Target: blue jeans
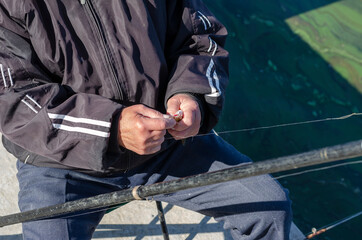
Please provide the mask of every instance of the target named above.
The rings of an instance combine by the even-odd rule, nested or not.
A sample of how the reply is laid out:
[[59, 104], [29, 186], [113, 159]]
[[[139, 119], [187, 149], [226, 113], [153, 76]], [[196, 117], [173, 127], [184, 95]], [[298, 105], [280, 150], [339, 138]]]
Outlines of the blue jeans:
[[[189, 138], [184, 145], [179, 143], [171, 149], [163, 152], [142, 165], [123, 174], [106, 178], [100, 178], [81, 173], [68, 170], [32, 166], [18, 161], [18, 177], [20, 189], [19, 196], [19, 206], [21, 211], [25, 211], [79, 199], [141, 185], [153, 184], [157, 182], [171, 180], [199, 173], [218, 170], [242, 164], [251, 161], [247, 157], [241, 154], [217, 135]], [[181, 191], [176, 193], [155, 196], [154, 199], [183, 207], [215, 218], [215, 220], [224, 222], [224, 228], [230, 230], [234, 239], [246, 240], [257, 239], [279, 240], [288, 239], [292, 216], [290, 202], [287, 192], [274, 180], [268, 174], [239, 180]], [[23, 233], [24, 239], [79, 239], [83, 240], [91, 239], [92, 235], [106, 211], [100, 211], [74, 217], [67, 217], [23, 223]]]

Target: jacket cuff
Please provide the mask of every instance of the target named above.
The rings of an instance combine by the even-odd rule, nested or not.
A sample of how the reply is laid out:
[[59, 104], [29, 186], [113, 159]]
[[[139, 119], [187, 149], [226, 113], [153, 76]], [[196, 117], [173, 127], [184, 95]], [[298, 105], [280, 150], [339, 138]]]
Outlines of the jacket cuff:
[[108, 150], [107, 152], [113, 155], [117, 155], [121, 154], [125, 152], [125, 150], [123, 147], [119, 145], [118, 140], [119, 124], [119, 120], [121, 113], [123, 109], [121, 109], [121, 110], [114, 114], [114, 115], [112, 119], [110, 133], [108, 148]]

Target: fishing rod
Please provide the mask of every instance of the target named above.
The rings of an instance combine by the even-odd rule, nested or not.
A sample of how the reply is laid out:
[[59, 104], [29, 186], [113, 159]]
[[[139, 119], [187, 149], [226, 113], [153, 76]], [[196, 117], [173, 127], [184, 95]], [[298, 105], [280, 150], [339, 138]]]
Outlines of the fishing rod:
[[187, 189], [235, 180], [248, 177], [279, 172], [314, 165], [358, 157], [362, 157], [362, 139], [356, 141], [324, 148], [303, 153], [252, 163], [245, 164], [217, 171], [200, 174], [170, 181], [162, 182], [150, 185], [138, 186], [132, 188], [78, 200], [65, 203], [0, 217], [0, 227], [19, 223], [46, 219], [63, 216], [76, 212], [114, 207], [134, 200], [144, 200], [160, 194], [167, 194]]
[[314, 238], [314, 237], [326, 232], [327, 231], [342, 224], [355, 218], [361, 215], [362, 215], [362, 211], [361, 211], [357, 213], [347, 217], [335, 222], [335, 223], [328, 225], [317, 230], [316, 228], [313, 228], [311, 233], [308, 234], [304, 240], [310, 239]]

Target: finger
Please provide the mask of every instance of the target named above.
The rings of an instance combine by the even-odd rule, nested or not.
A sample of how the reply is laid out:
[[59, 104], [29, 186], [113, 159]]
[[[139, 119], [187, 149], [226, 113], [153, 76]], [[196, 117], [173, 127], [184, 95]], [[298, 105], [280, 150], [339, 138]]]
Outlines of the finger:
[[180, 111], [180, 107], [181, 103], [178, 99], [179, 98], [171, 98], [167, 103], [167, 111], [170, 115], [174, 115], [179, 109]]
[[161, 148], [161, 146], [164, 141], [164, 137], [162, 137], [160, 138], [155, 140], [149, 139], [145, 142], [141, 144], [135, 144], [131, 146], [133, 147], [129, 149], [140, 155], [146, 155], [154, 153], [155, 151], [159, 151]]
[[150, 131], [160, 131], [172, 128], [176, 125], [176, 121], [174, 119], [170, 118], [151, 118], [143, 117], [142, 119], [142, 123], [145, 128]]
[[138, 104], [137, 112], [143, 116], [150, 118], [163, 118], [163, 114], [158, 111], [148, 107], [140, 104], [139, 106]]
[[161, 145], [157, 146], [148, 150], [148, 152], [144, 155], [146, 155], [154, 154], [160, 151], [161, 149]]
[[196, 114], [194, 111], [186, 111], [182, 120], [177, 123], [173, 128], [173, 130], [180, 131], [184, 131], [189, 128], [191, 127], [195, 124]]
[[176, 140], [178, 140], [186, 138], [186, 136], [181, 135], [179, 131], [177, 131], [169, 129], [168, 131], [171, 136]]
[[180, 131], [182, 132], [172, 130], [168, 130], [169, 134], [175, 139], [178, 140], [183, 139], [197, 135], [197, 131], [194, 130], [196, 129], [190, 128], [184, 131]]
[[180, 132], [185, 130], [190, 127], [189, 125], [185, 124], [185, 122], [183, 121], [181, 121], [177, 123], [172, 129], [173, 130]]
[[146, 141], [149, 142], [154, 142], [159, 140], [162, 139], [164, 140], [164, 136], [166, 135], [166, 130], [162, 130], [164, 131], [153, 131], [150, 136], [148, 140]]
[[168, 116], [163, 114], [156, 110], [147, 107], [143, 105], [139, 105], [138, 113], [143, 117], [143, 124], [145, 124], [145, 128], [149, 130], [155, 130], [157, 131], [171, 128], [176, 124], [175, 120]]
[[145, 154], [151, 154], [159, 151], [160, 150], [161, 150], [162, 143], [164, 142], [164, 137], [162, 137], [156, 140], [153, 140], [151, 141], [146, 144], [147, 146], [145, 150]]

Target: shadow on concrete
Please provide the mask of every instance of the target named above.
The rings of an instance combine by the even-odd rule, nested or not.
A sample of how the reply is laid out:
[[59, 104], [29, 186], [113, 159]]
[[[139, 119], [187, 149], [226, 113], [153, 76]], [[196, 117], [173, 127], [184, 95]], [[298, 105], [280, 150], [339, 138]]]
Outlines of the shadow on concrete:
[[[97, 229], [93, 236], [93, 239], [103, 239], [119, 237], [130, 237], [135, 236], [134, 240], [146, 239], [146, 237], [157, 236], [162, 237], [162, 232], [161, 227], [159, 223], [158, 216], [155, 216], [149, 224], [100, 224]], [[197, 234], [204, 233], [220, 233], [222, 232], [224, 240], [232, 240], [231, 234], [223, 230], [222, 223], [208, 223], [211, 218], [206, 216], [202, 219], [200, 223], [186, 224], [173, 224], [167, 223], [167, 213], [174, 207], [169, 203], [164, 209], [168, 231], [170, 236], [175, 235], [185, 234], [189, 234], [185, 240], [191, 240], [195, 238]]]
[[[94, 239], [104, 238], [104, 239], [113, 237], [130, 237], [134, 236], [135, 240], [139, 240], [144, 238], [148, 236], [162, 236], [161, 227], [157, 224], [153, 225], [145, 224], [113, 224], [111, 225], [100, 225], [97, 230], [93, 236]], [[168, 229], [171, 236], [181, 234], [189, 234], [185, 240], [191, 240], [195, 238], [197, 234], [206, 233], [220, 233], [220, 229], [221, 225], [219, 223], [215, 223], [207, 224], [208, 219], [203, 219], [202, 223], [192, 224], [168, 224]], [[228, 240], [233, 238], [228, 234], [224, 233], [224, 238], [222, 239]]]
[[[159, 223], [158, 216], [155, 216], [149, 224], [100, 224], [97, 229], [93, 236], [93, 239], [100, 239], [130, 237], [135, 237], [134, 240], [146, 239], [146, 237], [153, 237], [158, 236], [162, 237], [162, 232], [161, 227]], [[202, 219], [200, 223], [184, 224], [173, 224], [167, 223], [167, 213], [174, 207], [169, 203], [164, 209], [168, 231], [172, 238], [172, 235], [189, 234], [185, 240], [191, 240], [195, 238], [197, 234], [206, 233], [223, 233], [223, 240], [232, 240], [231, 234], [223, 230], [222, 223], [208, 223], [211, 218], [206, 216]]]
[[[100, 224], [94, 234], [92, 239], [104, 239], [113, 238], [134, 237], [134, 240], [148, 239], [146, 237], [153, 237], [160, 236], [162, 239], [162, 234], [161, 227], [158, 222], [157, 218], [149, 224]], [[189, 234], [185, 240], [191, 240], [195, 238], [197, 234], [208, 233], [220, 233], [222, 230], [222, 224], [218, 223], [207, 223], [211, 219], [208, 217], [204, 217], [200, 223], [188, 224], [167, 224], [168, 230], [172, 239], [172, 235]], [[0, 236], [0, 240], [22, 240], [22, 234], [17, 234], [15, 235], [4, 235]], [[223, 232], [223, 240], [231, 240], [232, 238], [230, 234], [226, 232]]]

